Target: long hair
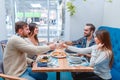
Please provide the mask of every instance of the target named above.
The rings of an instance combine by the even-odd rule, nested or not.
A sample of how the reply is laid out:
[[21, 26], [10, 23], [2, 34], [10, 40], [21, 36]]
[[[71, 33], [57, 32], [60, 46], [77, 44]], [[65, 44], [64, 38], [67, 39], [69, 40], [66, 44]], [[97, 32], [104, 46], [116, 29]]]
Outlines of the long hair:
[[[36, 23], [30, 23], [29, 25], [29, 29], [30, 31], [29, 36], [32, 36], [34, 33], [34, 31], [37, 25]], [[39, 43], [37, 35], [37, 33], [34, 37], [37, 42]]]
[[112, 45], [111, 44], [109, 32], [105, 30], [99, 30], [97, 31], [96, 32], [96, 36], [100, 41], [103, 45], [104, 44], [102, 48], [100, 49], [107, 51], [108, 51], [109, 55], [108, 53], [110, 60], [110, 61], [109, 65], [111, 69], [113, 62], [113, 58]]

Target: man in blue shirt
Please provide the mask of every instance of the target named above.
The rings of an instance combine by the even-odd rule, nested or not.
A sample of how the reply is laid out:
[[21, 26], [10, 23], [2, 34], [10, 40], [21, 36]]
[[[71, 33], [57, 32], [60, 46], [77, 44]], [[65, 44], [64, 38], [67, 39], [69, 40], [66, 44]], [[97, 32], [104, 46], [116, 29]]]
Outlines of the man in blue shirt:
[[95, 30], [95, 26], [92, 24], [88, 23], [88, 25], [87, 23], [84, 29], [84, 37], [81, 38], [77, 40], [71, 41], [66, 41], [65, 44], [72, 45], [76, 45], [77, 47], [86, 48], [84, 47], [89, 47], [95, 44], [94, 37], [93, 35]]

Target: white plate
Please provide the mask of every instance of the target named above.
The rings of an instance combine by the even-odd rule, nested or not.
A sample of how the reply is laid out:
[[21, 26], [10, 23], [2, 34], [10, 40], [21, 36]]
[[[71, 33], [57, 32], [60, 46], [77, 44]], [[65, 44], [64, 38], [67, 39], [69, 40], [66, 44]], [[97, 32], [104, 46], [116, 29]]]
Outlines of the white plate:
[[66, 56], [55, 56], [51, 55], [52, 57], [59, 58], [66, 58]]
[[82, 61], [81, 62], [81, 57], [73, 56], [69, 56], [69, 62], [72, 63], [81, 63]]
[[73, 61], [69, 60], [70, 63], [75, 64], [81, 64], [83, 62], [79, 61]]
[[[51, 55], [52, 57], [59, 58], [66, 58], [67, 54], [64, 52], [63, 51], [64, 55], [56, 55], [58, 54], [54, 55], [52, 55], [56, 52], [52, 52]], [[59, 53], [58, 51], [57, 53]]]

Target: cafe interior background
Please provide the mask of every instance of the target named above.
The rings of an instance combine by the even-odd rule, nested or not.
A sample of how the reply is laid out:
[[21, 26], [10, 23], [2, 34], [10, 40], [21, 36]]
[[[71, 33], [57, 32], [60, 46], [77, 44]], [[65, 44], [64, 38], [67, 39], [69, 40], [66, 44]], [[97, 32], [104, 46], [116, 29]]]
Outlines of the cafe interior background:
[[[119, 28], [120, 26], [120, 9], [119, 11], [120, 5], [120, 0], [0, 0], [0, 23], [0, 40], [4, 40], [9, 38], [11, 35], [15, 34], [14, 29], [14, 24], [15, 22], [20, 20], [25, 21], [28, 23], [33, 22], [37, 23], [39, 28], [39, 32], [38, 36], [40, 40], [41, 39], [45, 40], [49, 42], [53, 41], [53, 39], [58, 38], [62, 39], [63, 40], [75, 40], [83, 36], [83, 30], [86, 23], [91, 23], [95, 25], [96, 26], [96, 30], [99, 26], [105, 25], [106, 26], [116, 27]], [[75, 12], [73, 15], [69, 15], [71, 14], [68, 10], [67, 2], [71, 2], [75, 8]], [[63, 78], [62, 80], [66, 79], [69, 80], [68, 74], [70, 77], [70, 74], [63, 72], [64, 73], [60, 76]]]

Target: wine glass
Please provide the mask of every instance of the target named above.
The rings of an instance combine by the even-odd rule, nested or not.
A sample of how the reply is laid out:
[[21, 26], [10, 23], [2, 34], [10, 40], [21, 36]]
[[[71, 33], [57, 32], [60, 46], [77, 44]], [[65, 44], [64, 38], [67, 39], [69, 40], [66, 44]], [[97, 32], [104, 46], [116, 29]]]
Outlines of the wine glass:
[[56, 45], [56, 49], [61, 49], [61, 45], [60, 45], [63, 41], [63, 40], [59, 38], [55, 38], [53, 41]]

